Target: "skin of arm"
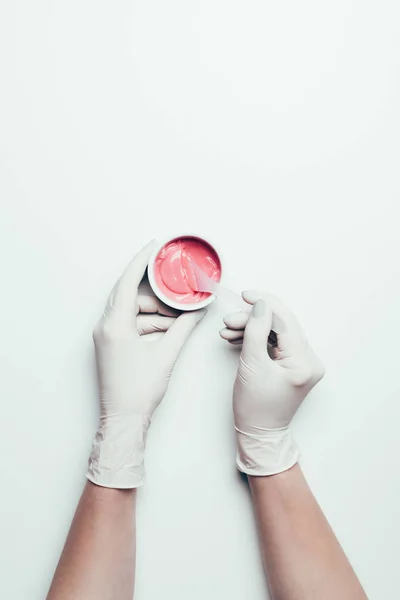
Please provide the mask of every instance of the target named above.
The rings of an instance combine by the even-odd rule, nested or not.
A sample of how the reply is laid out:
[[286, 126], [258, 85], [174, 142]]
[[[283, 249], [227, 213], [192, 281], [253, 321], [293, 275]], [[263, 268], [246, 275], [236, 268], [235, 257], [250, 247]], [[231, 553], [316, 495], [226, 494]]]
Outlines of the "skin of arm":
[[110, 600], [116, 599], [125, 600], [132, 600], [134, 587], [135, 541], [135, 515], [136, 489], [112, 489], [98, 486], [88, 481], [81, 497], [48, 596], [48, 600], [89, 600], [93, 599]]
[[307, 484], [299, 465], [297, 464], [290, 469], [272, 476], [260, 477], [248, 477], [257, 524], [263, 560], [272, 600], [368, 600], [348, 560]]
[[[129, 265], [112, 290], [103, 314], [93, 333], [99, 387], [100, 423], [94, 439], [87, 472], [88, 481], [82, 495], [48, 595], [47, 600], [132, 600], [134, 588], [135, 548], [135, 513], [136, 489], [144, 483], [144, 457], [147, 435], [153, 414], [165, 395], [178, 355], [192, 332], [205, 314], [204, 310], [182, 314], [164, 305], [152, 294], [140, 294], [139, 287], [155, 244], [151, 242], [141, 250]], [[155, 331], [159, 334], [155, 339], [150, 337]]]
[[[344, 553], [310, 490], [298, 465], [299, 451], [291, 435], [291, 421], [310, 391], [324, 376], [324, 367], [307, 342], [305, 335], [296, 318], [279, 299], [268, 293], [249, 291], [243, 293], [243, 299], [253, 306], [251, 314], [243, 312], [227, 315], [224, 320], [226, 326], [219, 334], [231, 344], [243, 343], [233, 393], [233, 412], [238, 445], [237, 464], [240, 471], [247, 474], [252, 496], [265, 568], [273, 600], [365, 600], [366, 596]], [[275, 331], [274, 339], [269, 335]]]

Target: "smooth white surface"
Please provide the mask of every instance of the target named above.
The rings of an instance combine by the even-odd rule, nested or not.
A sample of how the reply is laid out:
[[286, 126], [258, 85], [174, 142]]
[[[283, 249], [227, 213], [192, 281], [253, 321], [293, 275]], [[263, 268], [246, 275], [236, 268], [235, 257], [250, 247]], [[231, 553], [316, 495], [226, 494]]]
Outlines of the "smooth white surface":
[[[296, 313], [327, 368], [327, 375], [297, 416], [294, 433], [302, 449], [304, 472], [372, 600], [398, 598], [398, 558], [400, 554], [399, 394], [399, 202], [400, 10], [396, 0], [320, 2], [157, 1], [145, 2], [6, 0], [0, 7], [1, 94], [0, 99], [0, 262], [1, 284], [0, 343], [1, 397], [0, 596], [16, 600], [42, 600], [51, 578], [84, 481], [85, 466], [97, 420], [91, 333], [115, 280], [138, 247], [152, 237], [194, 228], [216, 242], [223, 253], [226, 284], [234, 289], [264, 287], [279, 295]], [[149, 433], [147, 458], [148, 482], [140, 494], [136, 599], [259, 600], [267, 597], [247, 490], [235, 471], [230, 395], [237, 355], [217, 337], [224, 308], [215, 304], [185, 350], [168, 394]], [[216, 414], [210, 428], [209, 408]]]

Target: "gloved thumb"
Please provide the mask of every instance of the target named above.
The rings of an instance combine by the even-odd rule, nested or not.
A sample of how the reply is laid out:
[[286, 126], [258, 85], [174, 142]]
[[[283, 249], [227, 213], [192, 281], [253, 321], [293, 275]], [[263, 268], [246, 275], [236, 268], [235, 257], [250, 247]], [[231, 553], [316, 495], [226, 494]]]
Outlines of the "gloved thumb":
[[184, 313], [177, 317], [174, 323], [165, 334], [162, 343], [170, 360], [171, 364], [174, 364], [178, 357], [180, 352], [185, 344], [190, 335], [198, 324], [206, 314], [208, 310], [205, 309], [196, 311]]
[[242, 354], [245, 357], [256, 357], [265, 353], [268, 357], [267, 346], [268, 337], [272, 327], [272, 310], [270, 304], [263, 299], [259, 299], [253, 306], [249, 319], [244, 332]]

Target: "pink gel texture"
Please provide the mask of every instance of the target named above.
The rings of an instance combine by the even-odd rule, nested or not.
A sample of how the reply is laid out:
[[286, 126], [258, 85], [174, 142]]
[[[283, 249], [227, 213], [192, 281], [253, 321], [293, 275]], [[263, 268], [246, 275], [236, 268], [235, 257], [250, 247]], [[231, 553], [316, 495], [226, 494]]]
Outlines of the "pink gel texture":
[[196, 292], [196, 281], [191, 264], [192, 260], [212, 279], [218, 282], [221, 277], [221, 265], [217, 253], [206, 241], [192, 237], [183, 237], [175, 239], [168, 243], [159, 251], [154, 264], [154, 276], [159, 289], [169, 298], [177, 302], [184, 304], [200, 302], [210, 296], [210, 292]]

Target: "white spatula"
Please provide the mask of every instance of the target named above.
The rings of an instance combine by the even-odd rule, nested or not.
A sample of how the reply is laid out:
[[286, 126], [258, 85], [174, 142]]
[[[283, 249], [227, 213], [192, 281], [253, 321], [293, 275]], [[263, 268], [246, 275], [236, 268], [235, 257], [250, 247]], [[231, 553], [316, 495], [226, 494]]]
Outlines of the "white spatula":
[[192, 260], [190, 262], [196, 281], [196, 291], [204, 292], [208, 292], [225, 301], [228, 305], [232, 305], [242, 309], [249, 308], [240, 295], [230, 290], [218, 282], [213, 280]]
[[[236, 307], [246, 312], [250, 312], [250, 308], [240, 295], [232, 291], [221, 284], [213, 280], [192, 260], [191, 265], [196, 281], [196, 291], [211, 293], [226, 303], [227, 305]], [[275, 331], [271, 331], [268, 340], [269, 343], [275, 346], [277, 345], [277, 338], [276, 331], [280, 326], [274, 321], [274, 327]]]

